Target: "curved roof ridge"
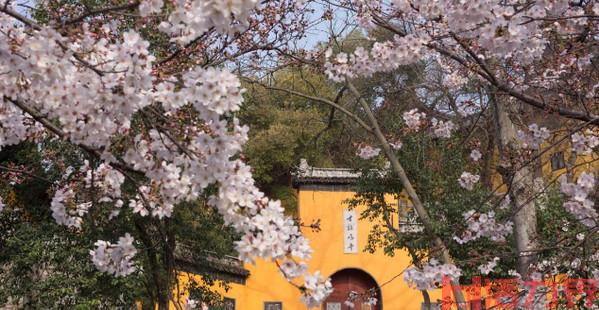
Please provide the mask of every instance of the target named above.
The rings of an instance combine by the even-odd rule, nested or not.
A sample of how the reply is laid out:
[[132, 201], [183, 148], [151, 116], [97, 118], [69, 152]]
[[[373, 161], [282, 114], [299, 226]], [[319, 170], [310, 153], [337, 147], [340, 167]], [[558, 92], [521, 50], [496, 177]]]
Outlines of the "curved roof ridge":
[[293, 175], [295, 184], [320, 184], [324, 183], [331, 184], [348, 184], [355, 183], [361, 174], [360, 172], [350, 168], [329, 168], [313, 167], [309, 165], [305, 159], [301, 159], [300, 164]]

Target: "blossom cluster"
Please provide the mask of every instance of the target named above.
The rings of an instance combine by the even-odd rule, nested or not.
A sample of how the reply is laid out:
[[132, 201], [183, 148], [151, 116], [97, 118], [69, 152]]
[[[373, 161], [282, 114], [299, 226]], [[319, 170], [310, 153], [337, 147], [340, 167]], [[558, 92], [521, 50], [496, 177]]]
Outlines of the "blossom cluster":
[[[5, 60], [0, 64], [0, 68], [4, 74], [0, 84], [0, 94], [9, 97], [12, 101], [27, 102], [27, 107], [47, 114], [48, 118], [56, 119], [60, 122], [62, 131], [73, 143], [86, 145], [91, 147], [108, 149], [111, 143], [110, 137], [116, 133], [128, 130], [133, 113], [149, 103], [148, 90], [152, 88], [151, 69], [152, 57], [147, 50], [148, 43], [140, 39], [138, 34], [132, 31], [124, 33], [124, 41], [110, 45], [106, 40], [92, 41], [92, 33], [86, 32], [84, 37], [71, 42], [51, 28], [44, 28], [29, 35], [23, 29], [12, 27], [12, 21], [2, 16], [0, 20], [0, 28], [9, 29], [2, 42], [21, 42], [16, 46], [0, 45], [0, 52]], [[16, 107], [6, 100], [0, 103], [0, 109], [5, 112], [16, 111]], [[73, 56], [86, 53], [89, 58], [84, 65], [74, 63]], [[19, 134], [19, 140], [1, 139], [13, 143], [28, 137]], [[6, 124], [17, 127], [28, 125], [24, 118], [21, 124]], [[122, 93], [115, 93], [112, 89], [117, 86], [122, 87]], [[98, 75], [97, 70], [119, 73]], [[63, 104], [66, 97], [72, 104]], [[94, 66], [95, 70], [89, 69], [87, 65]], [[12, 117], [11, 122], [19, 119]]]
[[490, 211], [486, 213], [481, 213], [474, 210], [463, 213], [463, 218], [467, 226], [465, 230], [460, 237], [454, 235], [454, 239], [460, 244], [464, 244], [468, 242], [476, 240], [482, 237], [490, 238], [490, 240], [500, 242], [505, 241], [506, 236], [512, 233], [513, 226], [513, 222], [507, 221], [503, 224], [497, 222], [494, 211]]
[[[285, 215], [278, 201], [269, 200], [255, 185], [250, 167], [237, 157], [248, 138], [248, 131], [231, 112], [238, 110], [243, 101], [241, 83], [237, 77], [225, 69], [196, 66], [181, 74], [177, 79], [154, 72], [155, 58], [150, 51], [150, 43], [133, 29], [109, 40], [98, 36], [84, 24], [79, 35], [66, 36], [50, 26], [29, 27], [18, 23], [10, 16], [0, 13], [0, 70], [3, 74], [0, 83], [0, 120], [0, 148], [32, 138], [32, 134], [42, 128], [71, 144], [82, 148], [98, 160], [94, 166], [87, 162], [55, 191], [51, 204], [52, 215], [58, 223], [78, 229], [82, 227], [83, 217], [97, 201], [115, 208], [110, 214], [116, 217], [126, 204], [136, 216], [170, 217], [175, 207], [182, 202], [198, 200], [212, 184], [219, 190], [209, 199], [209, 205], [217, 209], [226, 223], [242, 236], [235, 246], [242, 260], [251, 261], [256, 257], [275, 260], [298, 259], [301, 263], [286, 266], [290, 281], [303, 277], [306, 288], [303, 299], [310, 304], [321, 303], [330, 292], [330, 282], [307, 272], [304, 264], [311, 256], [310, 246], [293, 220]], [[176, 42], [187, 42], [213, 27], [219, 32], [228, 32], [232, 24], [241, 23], [258, 2], [254, 0], [216, 1], [196, 1], [177, 2], [161, 30], [176, 36]], [[125, 235], [115, 244], [100, 239], [90, 254], [98, 270], [117, 275], [127, 275], [135, 269], [133, 259], [136, 252], [131, 235]], [[162, 11], [163, 0], [141, 1], [140, 13], [145, 16]], [[148, 113], [162, 121], [132, 130], [137, 116], [145, 118]], [[81, 193], [80, 188], [100, 193], [96, 202]], [[128, 180], [135, 186], [135, 194], [125, 193], [121, 186]], [[131, 143], [117, 146], [112, 144], [121, 138]], [[128, 176], [127, 171], [133, 171], [144, 180]]]
[[[79, 169], [85, 175], [84, 178], [85, 188], [93, 189], [96, 194], [100, 194], [98, 201], [101, 202], [112, 202], [116, 199], [120, 198], [122, 194], [121, 191], [121, 185], [124, 183], [125, 179], [124, 175], [106, 163], [100, 163], [96, 169], [92, 168], [88, 160], [84, 160], [84, 165]], [[122, 200], [121, 202], [118, 204], [122, 204]]]
[[[457, 89], [464, 85], [468, 82], [468, 79], [462, 74], [458, 71], [448, 71], [443, 77], [442, 84], [446, 87], [450, 89]], [[462, 116], [467, 116], [474, 113], [474, 109], [473, 108], [460, 105], [457, 112]]]
[[[29, 134], [31, 134], [32, 128], [26, 124], [31, 122], [22, 111], [19, 111], [16, 107], [8, 105], [2, 105], [0, 102], [0, 123], [3, 126], [0, 126], [0, 149], [4, 146], [14, 145], [26, 139]], [[2, 88], [0, 83], [0, 93]]]
[[475, 162], [479, 161], [482, 157], [482, 155], [478, 149], [473, 149], [470, 154], [470, 158]]
[[570, 199], [563, 204], [564, 208], [583, 224], [591, 228], [595, 227], [597, 224], [598, 216], [597, 212], [594, 208], [594, 202], [590, 196], [593, 192], [597, 190], [595, 177], [592, 173], [583, 172], [577, 179], [576, 183], [571, 183], [567, 181], [567, 177], [563, 175], [560, 177], [561, 191]]
[[126, 276], [134, 272], [136, 268], [132, 260], [132, 258], [136, 255], [137, 251], [133, 244], [134, 240], [128, 233], [124, 236], [119, 238], [118, 243], [112, 244], [109, 242], [100, 240], [95, 243], [96, 248], [94, 250], [90, 250], [92, 261], [98, 270], [117, 276]]
[[328, 280], [324, 281], [319, 272], [315, 272], [315, 273], [311, 275], [305, 276], [305, 280], [304, 285], [305, 292], [303, 292], [301, 297], [302, 301], [306, 304], [308, 308], [317, 307], [325, 300], [328, 295], [332, 293], [333, 289], [331, 282]]
[[344, 302], [344, 304], [348, 307], [353, 309], [355, 306], [356, 300], [358, 299], [359, 295], [356, 291], [350, 291], [347, 298]]
[[[329, 52], [325, 68], [328, 77], [335, 81], [342, 81], [345, 77], [352, 78], [360, 76], [367, 77], [376, 72], [389, 72], [401, 66], [445, 53], [449, 50], [462, 47], [458, 39], [453, 42], [444, 38], [453, 37], [457, 34], [470, 41], [469, 45], [478, 58], [483, 59], [495, 57], [512, 59], [518, 63], [528, 64], [542, 56], [548, 45], [546, 18], [561, 20], [549, 26], [556, 28], [557, 33], [564, 34], [581, 32], [592, 20], [585, 17], [583, 6], [571, 5], [566, 2], [543, 0], [518, 8], [509, 3], [485, 0], [473, 1], [465, 4], [460, 2], [429, 0], [415, 2], [407, 0], [394, 0], [391, 5], [386, 6], [376, 1], [360, 1], [350, 1], [352, 7], [356, 7], [358, 23], [367, 29], [373, 26], [374, 14], [401, 17], [401, 23], [408, 23], [411, 30], [384, 42], [375, 42], [369, 50], [360, 46], [351, 54], [341, 53], [332, 59]], [[455, 72], [451, 72], [445, 79], [444, 83], [452, 88], [459, 87], [465, 83], [465, 79]], [[447, 48], [438, 48], [442, 45]]]
[[424, 39], [411, 34], [404, 36], [395, 36], [393, 40], [384, 42], [376, 42], [369, 51], [362, 47], [358, 47], [353, 53], [349, 54], [342, 52], [338, 54], [330, 61], [333, 52], [328, 51], [326, 55], [325, 72], [328, 78], [337, 82], [342, 82], [345, 78], [364, 77], [368, 77], [377, 72], [389, 72], [398, 68], [399, 66], [413, 63], [419, 59], [422, 50], [426, 41]]
[[548, 129], [544, 127], [540, 127], [536, 124], [532, 124], [528, 126], [528, 133], [518, 129], [517, 136], [521, 144], [524, 149], [535, 149], [535, 150], [539, 149], [541, 145], [550, 135], [550, 133]]
[[77, 203], [75, 200], [75, 193], [73, 189], [68, 187], [64, 187], [56, 191], [52, 199], [50, 207], [52, 212], [52, 216], [57, 223], [68, 227], [81, 228], [82, 218], [88, 211], [91, 206], [91, 202], [83, 202]]
[[572, 146], [574, 151], [579, 154], [584, 155], [590, 155], [593, 149], [599, 146], [599, 136], [591, 131], [589, 130], [584, 133], [575, 133], [571, 136]]
[[368, 145], [366, 145], [360, 148], [359, 148], [356, 154], [359, 157], [365, 160], [371, 159], [379, 155], [379, 154], [381, 150], [380, 148], [374, 148]]
[[391, 148], [396, 151], [401, 149], [403, 145], [402, 141], [400, 139], [396, 139], [388, 142]]
[[497, 265], [500, 260], [500, 258], [499, 257], [495, 257], [494, 259], [485, 264], [479, 266], [478, 268], [482, 275], [487, 275], [493, 271], [493, 270]]
[[459, 185], [463, 188], [471, 191], [472, 190], [474, 189], [474, 185], [479, 182], [480, 178], [480, 176], [464, 171], [458, 180]]
[[[168, 34], [173, 35], [173, 40], [184, 45], [195, 39], [213, 27], [218, 33], [227, 33], [237, 30], [242, 30], [247, 24], [248, 15], [260, 2], [256, 0], [238, 0], [230, 1], [208, 0], [186, 0], [174, 2], [174, 8], [170, 13], [167, 20], [160, 24], [160, 30]], [[146, 17], [161, 12], [164, 4], [164, 0], [146, 0], [141, 2], [139, 9], [141, 16]], [[234, 22], [240, 23], [235, 27], [231, 27]]]
[[441, 285], [444, 277], [447, 276], [456, 281], [461, 275], [461, 270], [453, 264], [440, 264], [434, 259], [432, 259], [428, 262], [423, 264], [422, 269], [415, 267], [408, 268], [404, 274], [404, 279], [410, 287], [416, 288], [420, 290], [428, 290], [436, 288]]
[[183, 308], [185, 309], [183, 310], [191, 310], [198, 309], [201, 303], [194, 299], [190, 298], [188, 298], [184, 304]]
[[287, 277], [293, 278], [298, 277], [305, 273], [308, 269], [308, 265], [304, 262], [297, 263], [297, 262], [291, 259], [285, 259], [279, 266], [281, 272]]
[[374, 288], [373, 288], [363, 294], [362, 295], [355, 291], [350, 291], [347, 298], [344, 302], [344, 303], [347, 307], [351, 309], [355, 308], [356, 304], [357, 302], [358, 304], [358, 299], [361, 299], [361, 303], [362, 305], [371, 306], [376, 306], [378, 302], [378, 298], [374, 296], [370, 296], [373, 292]]
[[[433, 24], [435, 29], [441, 33], [460, 33], [465, 36], [476, 40], [476, 45], [484, 49], [489, 56], [506, 57], [511, 57], [528, 64], [535, 58], [540, 56], [546, 47], [547, 42], [539, 25], [544, 17], [564, 14], [569, 8], [567, 2], [541, 1], [516, 11], [513, 6], [504, 4], [500, 2], [483, 0], [470, 2], [466, 4], [459, 2], [427, 0], [416, 3], [406, 0], [393, 0], [395, 11], [403, 13], [404, 18], [416, 20], [418, 24], [424, 26], [428, 23]], [[506, 29], [499, 36], [498, 29]]]
[[422, 126], [426, 117], [426, 114], [422, 112], [418, 112], [417, 108], [403, 113], [403, 119], [405, 123], [408, 127], [409, 128], [416, 131]]
[[449, 138], [451, 137], [451, 133], [455, 126], [452, 121], [447, 121], [437, 120], [436, 118], [432, 118], [431, 121], [432, 125], [433, 135], [434, 136], [438, 138]]

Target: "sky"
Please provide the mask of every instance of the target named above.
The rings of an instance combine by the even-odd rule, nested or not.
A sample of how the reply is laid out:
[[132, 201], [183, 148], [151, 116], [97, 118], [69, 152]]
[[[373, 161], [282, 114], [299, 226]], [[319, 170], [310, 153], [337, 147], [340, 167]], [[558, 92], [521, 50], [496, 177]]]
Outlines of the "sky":
[[[299, 43], [304, 45], [299, 46], [307, 49], [311, 49], [318, 45], [318, 43], [327, 42], [330, 36], [330, 30], [331, 26], [330, 21], [322, 21], [321, 18], [325, 11], [327, 5], [323, 3], [317, 2], [315, 3], [310, 3], [308, 7], [314, 10], [314, 13], [311, 13], [309, 17], [312, 25], [308, 31], [306, 37]], [[333, 10], [333, 20], [337, 21], [346, 19], [346, 11], [337, 10]], [[340, 31], [342, 25], [334, 23], [332, 27], [336, 33]]]

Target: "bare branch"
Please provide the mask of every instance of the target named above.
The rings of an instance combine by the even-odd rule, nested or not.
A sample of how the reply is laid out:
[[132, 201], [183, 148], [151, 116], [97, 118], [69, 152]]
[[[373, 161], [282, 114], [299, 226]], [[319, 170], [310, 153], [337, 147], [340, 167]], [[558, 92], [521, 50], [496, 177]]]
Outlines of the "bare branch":
[[42, 28], [35, 21], [11, 9], [5, 5], [0, 7], [0, 12], [2, 12], [18, 20], [27, 26], [36, 30], [40, 30]]
[[[425, 231], [433, 241], [435, 247], [440, 251], [442, 260], [445, 264], [453, 264], [453, 260], [445, 243], [435, 232], [432, 220], [429, 215], [420, 198], [408, 177], [404, 169], [396, 155], [391, 148], [387, 140], [381, 130], [377, 120], [371, 110], [369, 105], [363, 98], [360, 93], [349, 79], [346, 79], [346, 83], [350, 90], [357, 98], [362, 107], [365, 111], [374, 131], [374, 134], [390, 162], [393, 170], [397, 175], [406, 192], [410, 198], [419, 217], [423, 224]], [[452, 280], [454, 290], [459, 310], [464, 304], [464, 297], [457, 284]]]
[[92, 16], [110, 12], [115, 11], [126, 10], [135, 8], [140, 5], [140, 1], [135, 1], [126, 4], [107, 7], [89, 10], [81, 15], [65, 21], [63, 23], [64, 25], [68, 25], [81, 22], [86, 18]]
[[365, 123], [362, 119], [353, 113], [346, 109], [340, 105], [330, 100], [324, 98], [312, 96], [296, 91], [277, 87], [264, 85], [255, 81], [247, 80], [251, 83], [258, 84], [267, 89], [285, 92], [290, 94], [308, 99], [319, 102], [324, 103], [333, 107], [337, 109], [351, 118], [359, 124], [363, 128], [370, 133], [374, 133], [373, 132], [372, 128]]

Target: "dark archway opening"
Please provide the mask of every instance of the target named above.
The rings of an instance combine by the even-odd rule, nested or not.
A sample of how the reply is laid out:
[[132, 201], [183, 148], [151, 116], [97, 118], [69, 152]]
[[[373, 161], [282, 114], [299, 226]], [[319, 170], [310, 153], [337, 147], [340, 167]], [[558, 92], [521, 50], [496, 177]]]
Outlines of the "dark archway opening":
[[[364, 271], [359, 269], [351, 268], [336, 271], [331, 277], [334, 292], [328, 297], [323, 305], [323, 310], [382, 310], [382, 297], [380, 289], [374, 278]], [[368, 305], [368, 299], [372, 297], [376, 299], [376, 305]], [[346, 304], [347, 300], [354, 304], [353, 308]], [[352, 300], [352, 296], [356, 296]]]

